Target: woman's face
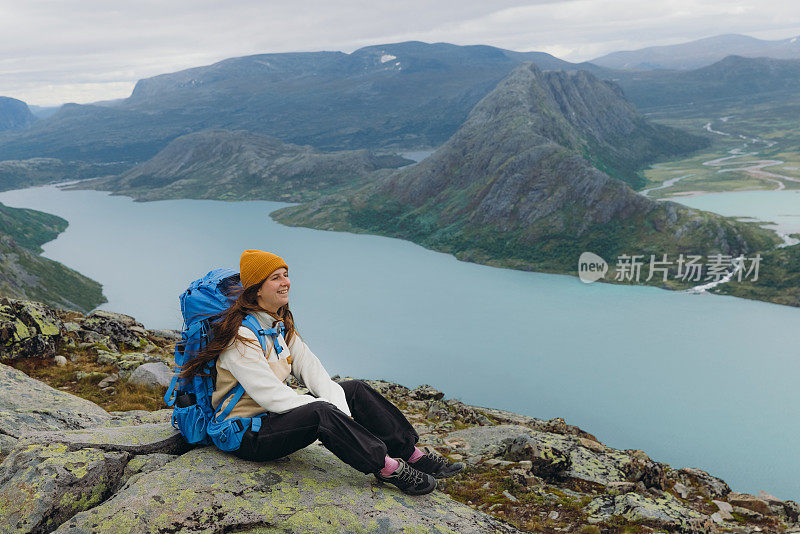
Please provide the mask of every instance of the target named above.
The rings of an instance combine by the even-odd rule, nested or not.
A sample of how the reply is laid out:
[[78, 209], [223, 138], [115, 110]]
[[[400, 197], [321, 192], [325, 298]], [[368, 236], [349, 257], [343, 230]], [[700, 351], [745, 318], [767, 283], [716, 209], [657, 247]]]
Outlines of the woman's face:
[[264, 281], [258, 291], [257, 296], [257, 302], [262, 308], [274, 313], [283, 305], [288, 304], [289, 300], [288, 294], [290, 286], [290, 282], [287, 268], [281, 267], [270, 274]]

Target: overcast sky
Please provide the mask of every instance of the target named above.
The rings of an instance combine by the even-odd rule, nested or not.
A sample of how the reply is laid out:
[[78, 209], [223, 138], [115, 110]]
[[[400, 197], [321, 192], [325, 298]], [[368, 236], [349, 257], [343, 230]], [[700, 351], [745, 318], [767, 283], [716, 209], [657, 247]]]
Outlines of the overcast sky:
[[570, 61], [588, 60], [613, 51], [676, 43], [726, 33], [741, 33], [764, 39], [780, 39], [800, 35], [800, 0], [661, 0], [653, 3], [640, 0], [554, 0], [524, 1], [446, 0], [437, 2], [368, 0], [296, 0], [292, 1], [220, 0], [0, 0], [0, 95], [16, 97], [34, 105], [56, 105], [65, 102], [88, 102], [129, 96], [137, 79], [242, 55], [270, 52], [330, 50], [352, 51], [367, 45], [413, 40], [462, 44], [486, 44], [519, 51], [544, 51]]

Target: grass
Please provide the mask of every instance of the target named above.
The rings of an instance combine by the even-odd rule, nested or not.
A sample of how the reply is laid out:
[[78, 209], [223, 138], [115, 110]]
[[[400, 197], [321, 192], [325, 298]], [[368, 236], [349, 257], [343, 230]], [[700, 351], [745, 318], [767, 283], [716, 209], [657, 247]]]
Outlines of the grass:
[[[105, 391], [98, 386], [104, 376], [91, 376], [78, 380], [75, 372], [98, 373], [110, 375], [118, 371], [115, 366], [98, 364], [90, 352], [76, 350], [70, 355], [62, 354], [68, 359], [66, 365], [58, 366], [53, 358], [27, 358], [8, 362], [13, 367], [22, 371], [32, 378], [39, 380], [56, 389], [62, 390], [95, 403], [107, 411], [119, 411], [142, 410], [153, 411], [166, 408], [163, 398], [166, 391], [165, 387], [152, 388], [127, 382], [121, 379], [113, 384], [113, 390]], [[70, 356], [76, 360], [71, 361]]]
[[[768, 172], [800, 179], [800, 95], [791, 98], [753, 103], [744, 99], [696, 110], [694, 106], [678, 107], [649, 114], [650, 118], [662, 124], [683, 129], [688, 132], [706, 136], [712, 143], [710, 148], [689, 157], [663, 161], [645, 170], [646, 188], [658, 186], [668, 179], [688, 174], [693, 174], [668, 188], [650, 193], [652, 198], [663, 198], [692, 191], [717, 192], [736, 191], [752, 189], [769, 190], [776, 189], [778, 184], [745, 171], [717, 172], [726, 167], [736, 167], [759, 160], [768, 159], [780, 160], [785, 163], [764, 168]], [[717, 167], [702, 164], [707, 161], [732, 155], [730, 151], [738, 148], [745, 152], [758, 152], [754, 155], [736, 158], [737, 165]], [[787, 189], [800, 189], [800, 183], [790, 180], [781, 180]], [[709, 132], [704, 128], [709, 122], [712, 129], [731, 134], [726, 136]], [[753, 142], [753, 138], [773, 143], [770, 147], [767, 142]]]

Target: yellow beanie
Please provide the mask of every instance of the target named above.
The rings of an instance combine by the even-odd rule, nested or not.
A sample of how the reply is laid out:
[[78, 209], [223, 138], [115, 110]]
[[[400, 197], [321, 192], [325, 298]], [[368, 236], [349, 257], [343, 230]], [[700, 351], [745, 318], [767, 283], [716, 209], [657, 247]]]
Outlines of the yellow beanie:
[[282, 267], [289, 269], [283, 258], [271, 253], [259, 250], [248, 249], [243, 252], [240, 259], [240, 276], [242, 284], [245, 289], [264, 280], [273, 272]]

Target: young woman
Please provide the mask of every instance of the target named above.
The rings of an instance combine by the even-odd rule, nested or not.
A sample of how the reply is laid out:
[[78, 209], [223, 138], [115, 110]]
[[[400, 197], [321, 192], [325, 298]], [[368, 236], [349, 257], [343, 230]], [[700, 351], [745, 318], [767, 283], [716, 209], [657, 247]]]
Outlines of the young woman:
[[[356, 380], [339, 383], [332, 381], [322, 364], [297, 333], [289, 306], [290, 281], [286, 262], [277, 255], [259, 250], [246, 250], [241, 254], [240, 275], [244, 290], [215, 326], [213, 339], [197, 359], [197, 368], [215, 357], [217, 375], [212, 403], [218, 414], [225, 410], [232, 399], [224, 397], [239, 383], [246, 391], [226, 417], [262, 417], [259, 431], [247, 430], [235, 455], [248, 460], [263, 461], [281, 458], [318, 440], [343, 461], [363, 473], [374, 473], [379, 480], [394, 484], [407, 494], [426, 494], [436, 489], [436, 479], [454, 475], [463, 469], [463, 463], [451, 463], [437, 454], [417, 448], [418, 434], [399, 410], [366, 383]], [[253, 332], [241, 324], [248, 314], [253, 315], [264, 329], [271, 329], [278, 320], [283, 322], [286, 332], [278, 338], [280, 354], [271, 345], [269, 354], [265, 354]], [[291, 374], [304, 383], [311, 394], [298, 394], [284, 382]]]

